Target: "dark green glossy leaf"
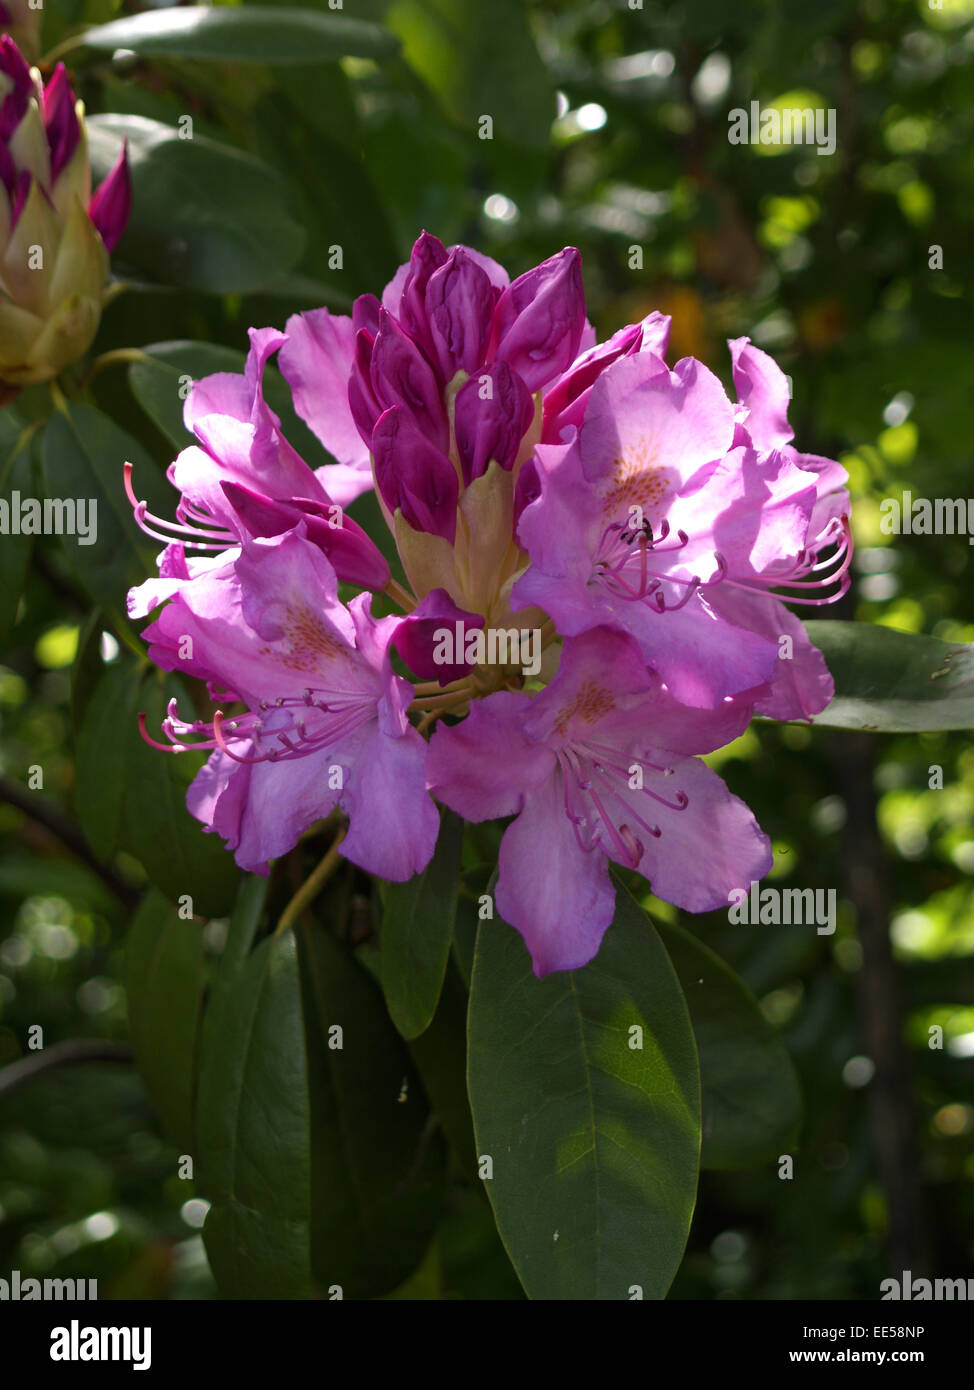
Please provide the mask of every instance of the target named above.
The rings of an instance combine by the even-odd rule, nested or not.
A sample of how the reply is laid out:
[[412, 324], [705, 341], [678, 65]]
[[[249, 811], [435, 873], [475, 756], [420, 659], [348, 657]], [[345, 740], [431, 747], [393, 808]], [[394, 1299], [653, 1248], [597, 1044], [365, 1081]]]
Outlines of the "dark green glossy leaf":
[[556, 112], [554, 92], [549, 74], [540, 58], [530, 26], [526, 7], [517, 0], [493, 0], [490, 5], [470, 5], [467, 0], [399, 0], [389, 15], [391, 25], [404, 38], [406, 58], [438, 95], [452, 116], [476, 135], [481, 116], [490, 114], [497, 129], [520, 144], [538, 147], [546, 145]]
[[60, 542], [72, 573], [95, 601], [105, 608], [124, 613], [126, 589], [157, 573], [155, 559], [160, 546], [142, 533], [135, 522], [123, 488], [123, 464], [127, 461], [134, 463], [141, 491], [153, 511], [165, 506], [167, 489], [153, 461], [133, 438], [102, 413], [86, 405], [72, 404], [65, 413], [55, 412], [45, 428], [42, 449], [44, 481], [49, 498], [84, 499], [87, 506], [96, 505], [95, 541], [84, 545], [80, 536], [63, 535]]
[[506, 1247], [529, 1297], [555, 1299], [663, 1298], [681, 1259], [694, 1206], [700, 1146], [700, 1097], [696, 1050], [683, 992], [653, 925], [624, 888], [618, 888], [616, 916], [594, 961], [579, 971], [554, 973], [538, 981], [521, 938], [499, 920], [480, 924], [471, 985], [468, 1040], [468, 1079], [479, 1157], [492, 1159], [493, 1175], [485, 1184]]
[[194, 1101], [197, 1047], [204, 982], [202, 923], [181, 917], [178, 910], [160, 893], [150, 889], [131, 924], [126, 941], [125, 972], [130, 1037], [137, 1064], [153, 1105], [170, 1136], [187, 1155], [195, 1152]]
[[305, 1299], [311, 1296], [310, 1223], [311, 1134], [307, 1068], [296, 946], [292, 933], [265, 939], [247, 955], [261, 907], [262, 887], [248, 883], [232, 920], [227, 945], [203, 1022], [197, 1103], [197, 1125], [201, 1188], [211, 1203], [203, 1233], [208, 1259], [225, 1298]]
[[671, 924], [655, 924], [685, 991], [700, 1060], [702, 1103], [702, 1167], [714, 1169], [738, 1168], [774, 1160], [794, 1145], [801, 1119], [802, 1103], [797, 1077], [787, 1052], [764, 1017], [749, 990], [724, 961], [689, 932]]
[[282, 277], [301, 257], [305, 233], [290, 213], [288, 184], [278, 173], [253, 156], [199, 135], [182, 140], [174, 128], [140, 116], [104, 115], [90, 118], [87, 124], [93, 171], [101, 177], [117, 159], [123, 139], [128, 141], [133, 193], [133, 211], [117, 255], [160, 281], [215, 294], [243, 293], [264, 287]]
[[464, 1172], [472, 1178], [476, 1177], [477, 1167], [472, 1118], [466, 1084], [466, 1019], [468, 995], [456, 964], [448, 962], [437, 1009], [429, 1026], [408, 1045], [434, 1113]]
[[974, 646], [948, 643], [932, 637], [904, 633], [873, 624], [822, 620], [805, 623], [812, 643], [822, 651], [835, 683], [835, 696], [826, 710], [814, 717], [814, 724], [844, 729], [909, 732], [974, 728]]
[[[184, 448], [194, 440], [183, 424], [184, 404], [193, 383], [216, 373], [243, 374], [246, 360], [245, 352], [215, 344], [182, 340], [150, 344], [144, 348], [145, 359], [132, 364], [129, 369], [129, 382], [137, 401], [176, 450]], [[285, 436], [314, 469], [330, 458], [294, 411], [289, 386], [272, 364], [264, 370], [263, 389], [266, 401], [279, 417]], [[170, 510], [175, 499], [171, 494]]]
[[235, 7], [199, 6], [151, 10], [114, 21], [85, 33], [84, 44], [110, 52], [124, 48], [145, 56], [185, 58], [246, 62], [303, 64], [343, 57], [379, 58], [393, 54], [399, 45], [395, 37], [377, 25], [339, 14], [291, 7], [262, 7], [250, 5]]
[[19, 517], [19, 499], [33, 496], [30, 443], [22, 438], [23, 423], [10, 410], [0, 411], [0, 498], [7, 513], [0, 537], [0, 642], [5, 642], [14, 624], [29, 565], [33, 539], [31, 535], [16, 534], [13, 523], [14, 513]]
[[138, 857], [154, 885], [174, 901], [189, 896], [193, 913], [214, 917], [229, 909], [239, 877], [231, 855], [216, 836], [208, 835], [186, 808], [186, 790], [203, 761], [203, 754], [168, 755], [145, 744], [138, 731], [138, 713], [145, 712], [148, 726], [158, 736], [170, 697], [187, 707], [187, 693], [178, 678], [147, 672], [134, 661], [120, 661], [105, 670], [88, 703], [77, 743], [77, 781], [75, 802], [85, 833], [97, 854], [106, 857], [120, 847]]
[[386, 886], [381, 936], [383, 990], [392, 1020], [404, 1038], [415, 1038], [428, 1027], [437, 1006], [450, 949], [456, 909], [463, 834], [463, 820], [447, 809], [441, 815], [441, 825], [435, 853], [425, 871], [402, 884], [391, 883]]
[[429, 1119], [423, 1092], [404, 1045], [390, 1023], [378, 987], [329, 931], [317, 924], [300, 935], [311, 1094], [312, 1139], [313, 1269], [323, 1288], [340, 1285], [345, 1297], [372, 1297], [390, 1292], [418, 1267], [429, 1245], [440, 1209], [444, 1149]]

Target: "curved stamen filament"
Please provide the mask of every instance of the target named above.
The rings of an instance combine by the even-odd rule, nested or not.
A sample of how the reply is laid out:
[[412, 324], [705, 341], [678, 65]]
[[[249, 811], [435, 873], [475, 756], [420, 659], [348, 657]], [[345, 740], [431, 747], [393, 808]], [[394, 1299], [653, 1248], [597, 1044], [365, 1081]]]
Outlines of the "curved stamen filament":
[[[191, 526], [161, 518], [148, 511], [147, 503], [136, 498], [132, 482], [133, 465], [126, 461], [123, 466], [124, 487], [137, 524], [147, 535], [168, 545], [177, 542], [200, 550], [219, 551], [238, 544], [238, 539], [229, 531], [215, 526], [212, 519], [201, 513], [194, 513], [200, 520], [200, 526]], [[183, 514], [191, 514], [186, 507]]]

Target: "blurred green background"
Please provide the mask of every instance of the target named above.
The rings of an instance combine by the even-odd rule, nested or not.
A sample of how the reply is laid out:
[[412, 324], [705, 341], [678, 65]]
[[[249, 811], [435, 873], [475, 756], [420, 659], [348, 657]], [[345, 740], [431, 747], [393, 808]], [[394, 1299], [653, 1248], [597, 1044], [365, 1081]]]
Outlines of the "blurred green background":
[[[135, 284], [106, 311], [97, 351], [186, 338], [244, 348], [247, 329], [323, 303], [345, 312], [356, 294], [382, 289], [422, 228], [493, 254], [515, 275], [569, 243], [582, 249], [590, 316], [602, 337], [656, 307], [673, 315], [671, 360], [693, 353], [730, 382], [726, 338], [748, 333], [794, 380], [791, 418], [801, 449], [843, 459], [851, 475], [857, 570], [844, 615], [959, 642], [974, 641], [974, 594], [966, 536], [890, 537], [879, 529], [883, 497], [973, 497], [974, 0], [736, 1], [521, 3], [517, 0], [345, 0], [344, 15], [382, 22], [403, 41], [398, 57], [296, 67], [136, 60], [123, 54], [67, 54], [89, 113], [137, 114], [175, 126], [188, 113], [196, 132], [259, 156], [280, 178], [252, 198], [255, 231], [243, 292], [203, 293], [193, 240], [137, 215], [114, 263]], [[837, 887], [840, 925], [832, 938], [783, 928], [731, 927], [720, 914], [687, 922], [741, 973], [783, 1035], [803, 1081], [807, 1113], [792, 1182], [769, 1169], [704, 1174], [688, 1250], [673, 1298], [876, 1299], [885, 1274], [926, 1267], [941, 1277], [974, 1277], [974, 760], [966, 735], [874, 736], [759, 724], [713, 760], [774, 840], [780, 885]], [[27, 1055], [28, 1028], [41, 1024], [45, 1042], [127, 1039], [121, 948], [141, 867], [121, 855], [107, 878], [63, 842], [73, 821], [71, 670], [81, 639], [97, 654], [98, 634], [54, 539], [39, 540], [20, 607], [0, 609], [7, 631], [0, 668], [0, 1067]], [[198, 1231], [205, 1209], [182, 1180], [136, 1072], [124, 1063], [93, 1062], [40, 1077], [0, 1098], [0, 1271], [98, 1278], [101, 1297], [214, 1297]], [[507, 1298], [519, 1289], [480, 1202], [458, 1185], [432, 1256], [408, 1292], [416, 1296]], [[730, 145], [727, 112], [752, 101], [836, 109], [837, 150]], [[165, 466], [173, 446], [137, 407], [121, 364], [96, 377], [95, 398]], [[78, 28], [136, 10], [107, 0], [48, 0], [44, 51]], [[47, 826], [15, 804], [32, 764], [43, 765]], [[193, 192], [159, 189], [159, 208]], [[928, 1047], [930, 1026], [943, 1027], [943, 1048]], [[493, 117], [493, 139], [479, 139], [481, 116]], [[319, 464], [307, 436], [293, 441]]]

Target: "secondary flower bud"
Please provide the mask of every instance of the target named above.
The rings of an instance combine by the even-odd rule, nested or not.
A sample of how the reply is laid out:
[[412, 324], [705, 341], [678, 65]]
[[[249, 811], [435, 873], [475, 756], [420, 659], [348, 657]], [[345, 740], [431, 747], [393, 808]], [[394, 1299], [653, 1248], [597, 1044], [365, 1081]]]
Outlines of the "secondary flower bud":
[[36, 60], [40, 55], [40, 27], [43, 10], [40, 4], [32, 6], [28, 0], [0, 0], [0, 30], [6, 33], [18, 46], [23, 54], [31, 60]]
[[531, 392], [538, 390], [568, 368], [575, 359], [585, 324], [585, 308], [580, 253], [573, 248], [567, 248], [518, 278], [501, 295], [494, 314], [492, 357], [507, 361], [520, 375]]
[[29, 68], [16, 43], [6, 34], [0, 36], [0, 383], [8, 389], [51, 379], [88, 349], [97, 329], [108, 272], [108, 258], [127, 221], [131, 200], [126, 151], [93, 198], [81, 103], [76, 103], [65, 68], [59, 64], [45, 89], [37, 70]]
[[467, 381], [457, 394], [455, 409], [455, 436], [466, 485], [484, 473], [493, 458], [506, 470], [512, 467], [522, 439], [531, 422], [533, 414], [532, 398], [520, 377], [504, 362], [498, 362]]

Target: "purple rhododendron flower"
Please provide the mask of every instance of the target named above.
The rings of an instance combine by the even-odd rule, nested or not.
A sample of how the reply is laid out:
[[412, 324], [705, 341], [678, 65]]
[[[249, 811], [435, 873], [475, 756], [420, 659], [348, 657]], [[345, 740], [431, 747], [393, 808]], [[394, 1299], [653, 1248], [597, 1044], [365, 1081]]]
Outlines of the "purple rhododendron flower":
[[[149, 514], [126, 477], [138, 523], [165, 543], [158, 574], [129, 593], [132, 617], [163, 607], [145, 633], [156, 663], [200, 678], [239, 709], [183, 724], [174, 709], [163, 726], [173, 748], [208, 747], [212, 754], [188, 796], [191, 812], [224, 838], [242, 867], [262, 872], [314, 822], [339, 807], [350, 822], [340, 853], [375, 875], [401, 881], [429, 862], [438, 828], [434, 798], [472, 821], [514, 816], [500, 844], [497, 908], [523, 934], [538, 974], [581, 966], [595, 954], [614, 911], [609, 861], [646, 875], [655, 893], [692, 913], [716, 909], [771, 868], [770, 847], [750, 812], [698, 758], [741, 735], [755, 711], [779, 719], [810, 719], [832, 698], [831, 676], [788, 604], [826, 604], [844, 592], [851, 545], [844, 471], [836, 462], [797, 451], [787, 419], [788, 383], [775, 363], [743, 337], [730, 343], [736, 403], [706, 366], [692, 359], [666, 366], [670, 319], [654, 312], [600, 344], [586, 319], [579, 253], [569, 247], [513, 281], [494, 260], [424, 233], [380, 297], [363, 294], [346, 317], [322, 309], [290, 318], [284, 331], [253, 330], [245, 373], [210, 376], [194, 386], [184, 416], [196, 439], [168, 470], [180, 495], [173, 523]], [[274, 352], [299, 414], [335, 461], [313, 469], [289, 444], [263, 393], [264, 368]], [[346, 511], [371, 486], [409, 587], [393, 578], [383, 552]], [[363, 590], [346, 607], [337, 594], [339, 580]], [[374, 619], [373, 593], [401, 612]], [[392, 652], [415, 682], [393, 673]]]
[[[392, 671], [388, 649], [399, 619], [373, 619], [369, 595], [360, 594], [347, 609], [338, 599], [336, 573], [319, 548], [307, 540], [301, 522], [295, 530], [278, 537], [245, 542], [238, 556], [184, 584], [145, 633], [151, 658], [163, 669], [183, 671], [229, 690], [248, 709], [246, 714], [185, 723], [172, 708], [164, 729], [176, 746], [214, 749], [189, 790], [188, 805], [194, 815], [224, 839], [242, 868], [266, 874], [268, 861], [288, 851], [312, 823], [340, 806], [350, 817], [342, 854], [371, 873], [400, 881], [423, 869], [433, 852], [440, 819], [425, 789], [425, 742], [406, 718], [413, 688]], [[187, 745], [187, 735], [203, 737]]]
[[[630, 632], [673, 695], [690, 706], [711, 707], [734, 695], [780, 718], [804, 718], [825, 708], [833, 690], [823, 661], [773, 591], [796, 603], [828, 603], [845, 591], [849, 550], [844, 495], [835, 492], [845, 474], [836, 464], [822, 470], [800, 466], [808, 457], [774, 447], [759, 453], [747, 432], [717, 379], [695, 360], [686, 358], [671, 372], [652, 350], [614, 360], [593, 386], [580, 430], [569, 425], [567, 443], [537, 447], [540, 495], [522, 514], [517, 531], [533, 562], [514, 588], [515, 606], [540, 606], [564, 635], [577, 635], [603, 623]], [[760, 424], [768, 393], [760, 387], [754, 396]], [[791, 638], [791, 650], [780, 656], [780, 637]], [[746, 348], [750, 362], [765, 358], [753, 348]], [[832, 550], [831, 561], [822, 567], [819, 554]]]
[[743, 732], [749, 714], [731, 701], [712, 711], [687, 710], [670, 697], [648, 670], [634, 640], [602, 627], [565, 643], [558, 675], [539, 695], [499, 692], [474, 706], [462, 724], [437, 728], [430, 746], [429, 777], [432, 793], [472, 822], [515, 815], [501, 842], [496, 898], [499, 911], [525, 937], [537, 974], [583, 966], [595, 953], [613, 915], [615, 894], [608, 876], [609, 860], [646, 873], [658, 895], [694, 913], [726, 906], [730, 892], [764, 876], [772, 865], [771, 847], [748, 809], [693, 753], [712, 751]]

